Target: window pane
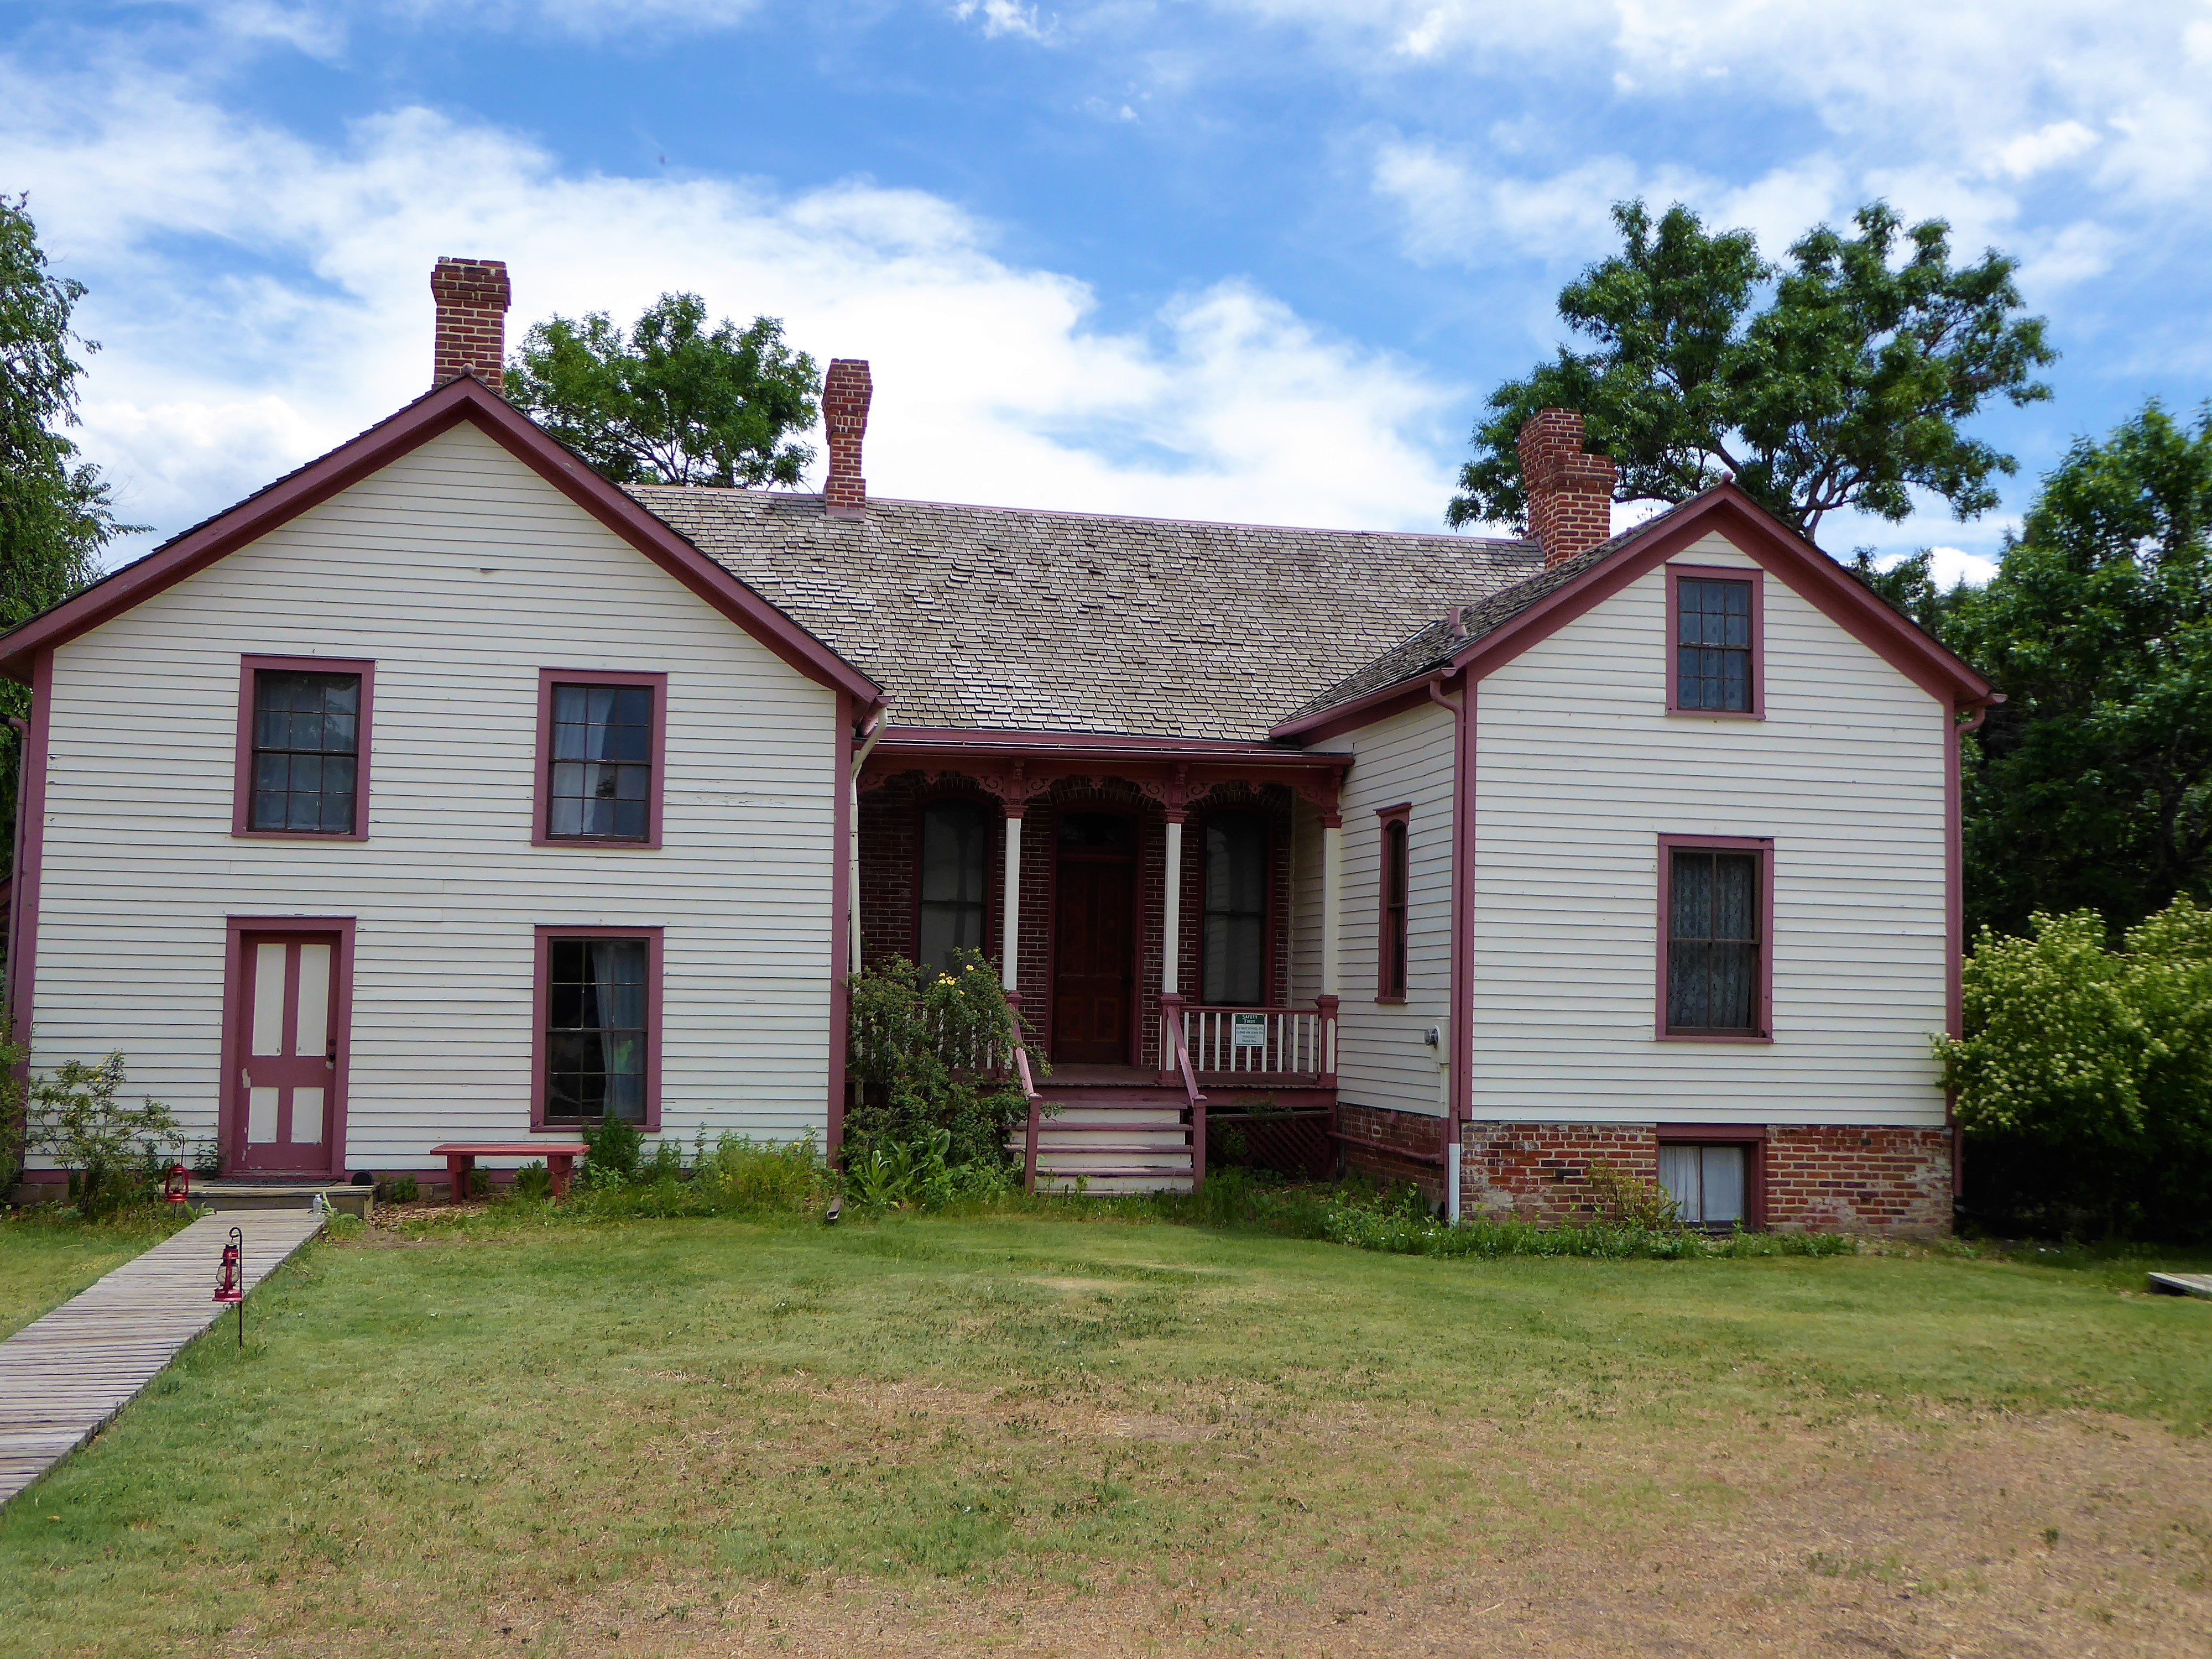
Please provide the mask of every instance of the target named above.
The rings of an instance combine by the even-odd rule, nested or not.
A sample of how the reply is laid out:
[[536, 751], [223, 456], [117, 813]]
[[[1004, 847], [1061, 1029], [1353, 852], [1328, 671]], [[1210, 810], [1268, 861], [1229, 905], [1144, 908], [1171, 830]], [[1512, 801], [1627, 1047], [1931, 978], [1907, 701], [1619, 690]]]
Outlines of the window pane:
[[1749, 713], [1752, 705], [1750, 582], [1726, 580], [1683, 580], [1677, 582], [1676, 706], [1683, 708]]
[[1759, 854], [1676, 849], [1669, 856], [1667, 1024], [1668, 1030], [1754, 1032], [1758, 1029], [1760, 973], [1760, 868]]
[[1694, 1149], [1700, 1156], [1704, 1199], [1703, 1214], [1698, 1218], [1708, 1224], [1728, 1225], [1745, 1219], [1745, 1149], [1739, 1146], [1713, 1146]]
[[1265, 821], [1254, 813], [1218, 814], [1208, 821], [1205, 833], [1201, 902], [1202, 1001], [1252, 1006], [1264, 1001], [1267, 834]]
[[355, 828], [356, 758], [360, 735], [357, 717], [361, 685], [360, 676], [256, 671], [254, 677], [253, 797], [249, 820], [251, 829], [349, 835]]
[[549, 1114], [573, 1117], [613, 1115], [643, 1119], [646, 1066], [648, 944], [641, 939], [553, 939], [548, 943], [547, 1054], [546, 1097]]
[[636, 841], [650, 839], [653, 690], [645, 687], [555, 685], [552, 691], [554, 721], [550, 757], [548, 836]]

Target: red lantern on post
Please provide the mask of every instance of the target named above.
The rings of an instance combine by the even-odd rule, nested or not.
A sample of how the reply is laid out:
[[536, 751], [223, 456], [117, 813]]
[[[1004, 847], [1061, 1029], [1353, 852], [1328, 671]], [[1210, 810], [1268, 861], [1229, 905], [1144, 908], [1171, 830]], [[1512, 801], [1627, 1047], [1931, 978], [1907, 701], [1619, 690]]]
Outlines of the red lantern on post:
[[173, 1163], [167, 1173], [163, 1184], [163, 1195], [167, 1201], [173, 1205], [180, 1205], [188, 1201], [190, 1185], [190, 1172], [185, 1165], [179, 1162]]
[[245, 1297], [242, 1268], [242, 1231], [234, 1225], [222, 1251], [218, 1283], [213, 1299], [219, 1304], [235, 1304], [238, 1308], [238, 1340], [241, 1351], [243, 1344], [243, 1306]]

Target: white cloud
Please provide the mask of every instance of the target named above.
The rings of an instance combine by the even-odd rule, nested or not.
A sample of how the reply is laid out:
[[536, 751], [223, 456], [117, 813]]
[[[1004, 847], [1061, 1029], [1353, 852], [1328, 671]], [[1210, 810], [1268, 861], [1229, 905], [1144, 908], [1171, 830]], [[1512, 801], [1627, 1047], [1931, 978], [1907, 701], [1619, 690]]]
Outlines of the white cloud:
[[1014, 0], [959, 0], [953, 9], [953, 16], [963, 22], [980, 16], [984, 34], [989, 38], [1009, 36], [1043, 42], [1050, 34], [1050, 24], [1040, 24], [1036, 6], [1017, 4]]
[[2033, 132], [2020, 135], [1999, 149], [1995, 158], [1995, 169], [2015, 179], [2026, 179], [2080, 155], [2097, 145], [2097, 135], [2078, 121], [2069, 119], [2052, 123]]
[[[1948, 590], [1962, 580], [1974, 586], [1985, 586], [1998, 572], [1998, 561], [1949, 545], [1931, 546], [1930, 574], [1937, 586]], [[1896, 563], [1902, 556], [1880, 561], [1885, 568]]]
[[992, 251], [989, 228], [935, 196], [855, 181], [790, 197], [759, 183], [575, 175], [514, 134], [406, 108], [361, 125], [336, 149], [240, 118], [159, 76], [111, 63], [71, 82], [32, 81], [0, 64], [0, 137], [59, 263], [94, 287], [80, 321], [106, 344], [87, 383], [85, 447], [121, 483], [126, 514], [173, 532], [384, 416], [428, 386], [432, 313], [426, 277], [439, 254], [506, 258], [516, 292], [509, 337], [545, 314], [604, 308], [623, 319], [666, 289], [699, 291], [718, 313], [781, 315], [793, 340], [816, 353], [872, 358], [877, 390], [866, 466], [880, 495], [1382, 528], [1438, 525], [1460, 434], [1444, 424], [1453, 393], [1400, 360], [1325, 336], [1264, 292], [1233, 283], [1186, 295], [1139, 329], [1098, 329], [1090, 289], [1066, 275], [1009, 264]]

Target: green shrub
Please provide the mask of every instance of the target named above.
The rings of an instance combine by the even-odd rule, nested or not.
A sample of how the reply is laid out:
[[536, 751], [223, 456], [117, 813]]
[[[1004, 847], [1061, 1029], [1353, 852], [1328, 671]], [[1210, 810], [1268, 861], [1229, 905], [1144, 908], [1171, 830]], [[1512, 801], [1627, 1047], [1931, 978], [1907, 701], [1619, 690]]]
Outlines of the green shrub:
[[611, 1117], [584, 1130], [581, 1136], [588, 1151], [579, 1173], [580, 1182], [588, 1189], [621, 1187], [636, 1179], [642, 1143], [637, 1127], [624, 1120]]
[[[1011, 1054], [1020, 1040], [1018, 1019], [988, 963], [975, 951], [963, 951], [951, 972], [923, 968], [895, 957], [851, 978], [849, 1066], [855, 1097], [845, 1124], [845, 1164], [848, 1176], [889, 1203], [936, 1205], [957, 1189], [1003, 1182], [1013, 1165], [1007, 1139], [1027, 1119], [1027, 1100], [1011, 1073]], [[1031, 1067], [1042, 1076], [1042, 1061], [1032, 1053]]]
[[417, 1178], [411, 1173], [402, 1172], [384, 1176], [375, 1185], [374, 1192], [377, 1201], [392, 1204], [410, 1204], [417, 1201], [420, 1195]]
[[1659, 1233], [1683, 1230], [1679, 1203], [1652, 1180], [1632, 1175], [1605, 1161], [1595, 1161], [1589, 1165], [1585, 1176], [1595, 1218], [1602, 1224]]
[[27, 1128], [25, 1112], [26, 1092], [20, 1073], [28, 1060], [28, 1049], [15, 1042], [9, 1024], [0, 1020], [0, 1195], [3, 1195], [21, 1174]]
[[94, 1066], [71, 1060], [30, 1086], [29, 1147], [50, 1154], [69, 1174], [69, 1196], [82, 1215], [101, 1218], [128, 1205], [155, 1202], [161, 1180], [184, 1140], [170, 1109], [148, 1097], [137, 1109], [125, 1106], [115, 1098], [125, 1079], [125, 1058], [118, 1052]]
[[705, 1152], [695, 1164], [693, 1184], [702, 1202], [717, 1213], [800, 1211], [824, 1198], [830, 1187], [829, 1173], [811, 1135], [803, 1140], [781, 1145], [756, 1143], [750, 1139], [725, 1133], [711, 1152]]
[[531, 1162], [516, 1170], [513, 1182], [513, 1193], [516, 1197], [534, 1200], [541, 1200], [550, 1198], [551, 1191], [550, 1174], [543, 1160]]
[[2212, 1237], [2212, 914], [2184, 896], [2128, 932], [2115, 951], [2096, 913], [2033, 916], [2031, 939], [1982, 933], [1963, 970], [1965, 1036], [1936, 1041], [1945, 1086], [1956, 1092], [1958, 1117], [1970, 1136], [1966, 1195], [1977, 1213], [1996, 1225], [2191, 1240]]

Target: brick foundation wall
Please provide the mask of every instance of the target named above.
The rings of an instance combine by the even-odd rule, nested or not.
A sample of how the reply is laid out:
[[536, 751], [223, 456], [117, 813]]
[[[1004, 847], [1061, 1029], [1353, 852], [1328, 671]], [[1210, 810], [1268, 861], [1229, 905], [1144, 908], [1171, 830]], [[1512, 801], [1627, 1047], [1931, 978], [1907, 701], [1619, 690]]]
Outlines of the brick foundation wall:
[[[1767, 1125], [1764, 1145], [1753, 1143], [1754, 1202], [1768, 1229], [1914, 1237], [1943, 1236], [1951, 1229], [1953, 1196], [1950, 1133], [1937, 1127]], [[1602, 1161], [1635, 1177], [1656, 1182], [1661, 1127], [1656, 1124], [1475, 1123], [1462, 1127], [1462, 1213], [1548, 1224], [1590, 1219], [1595, 1211], [1587, 1172]], [[1443, 1125], [1431, 1116], [1347, 1104], [1340, 1107], [1340, 1127], [1346, 1133], [1415, 1150], [1440, 1150]], [[1346, 1170], [1392, 1182], [1413, 1181], [1437, 1199], [1443, 1195], [1442, 1170], [1364, 1148], [1345, 1147]]]
[[1767, 1222], [1774, 1229], [1921, 1237], [1948, 1235], [1952, 1224], [1951, 1136], [1946, 1129], [1840, 1126], [1777, 1126], [1770, 1129], [1765, 1159]]

